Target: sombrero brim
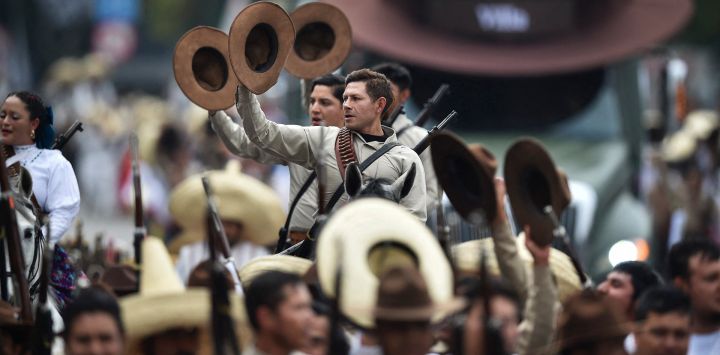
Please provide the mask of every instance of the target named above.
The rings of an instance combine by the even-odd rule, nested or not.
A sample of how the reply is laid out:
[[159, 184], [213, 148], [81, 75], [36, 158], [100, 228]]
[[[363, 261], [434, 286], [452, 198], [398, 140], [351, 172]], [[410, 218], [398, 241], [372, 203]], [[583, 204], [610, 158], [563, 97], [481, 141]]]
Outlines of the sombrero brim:
[[247, 287], [257, 276], [269, 271], [279, 271], [296, 274], [302, 277], [308, 270], [312, 264], [310, 260], [298, 257], [286, 255], [271, 255], [267, 256], [261, 257], [252, 260], [243, 266], [239, 271], [239, 276], [243, 287]]
[[376, 320], [380, 319], [388, 321], [422, 321], [427, 320], [436, 321], [441, 320], [453, 314], [460, 312], [463, 308], [467, 306], [467, 302], [464, 298], [458, 297], [454, 297], [449, 302], [438, 305], [430, 305], [425, 307], [404, 309], [376, 307], [373, 312]]
[[[182, 92], [194, 103], [208, 110], [223, 110], [233, 105], [235, 101], [235, 93], [237, 85], [237, 80], [230, 67], [230, 59], [228, 51], [228, 36], [218, 29], [206, 26], [200, 26], [192, 29], [183, 35], [176, 45], [173, 58], [173, 67], [175, 79]], [[228, 75], [224, 85], [215, 92], [202, 87], [196, 79], [193, 70], [193, 58], [198, 49], [209, 47], [218, 51], [224, 58]]]
[[[508, 195], [514, 216], [520, 226], [530, 225], [532, 239], [541, 246], [549, 245], [554, 238], [553, 231], [555, 227], [549, 217], [543, 211], [544, 206], [538, 206], [547, 200], [552, 207], [554, 212], [558, 219], [569, 203], [569, 191], [565, 189], [555, 164], [549, 154], [538, 140], [530, 138], [524, 138], [515, 142], [506, 153], [504, 175]], [[529, 186], [529, 182], [539, 182], [533, 186]], [[537, 197], [539, 193], [547, 198]]]
[[311, 79], [331, 72], [338, 68], [344, 61], [350, 52], [352, 44], [352, 30], [349, 21], [343, 12], [336, 7], [332, 5], [324, 3], [313, 2], [300, 6], [290, 14], [292, 20], [298, 34], [306, 25], [319, 22], [327, 24], [332, 30], [335, 37], [333, 45], [327, 53], [318, 59], [310, 60], [303, 59], [295, 50], [290, 51], [285, 67], [288, 72], [298, 77], [306, 79]]
[[[277, 4], [261, 1], [247, 6], [237, 15], [232, 24], [229, 34], [229, 44], [230, 62], [239, 81], [254, 94], [262, 94], [272, 87], [277, 81], [281, 71], [284, 66], [294, 41], [295, 31], [293, 24], [288, 14]], [[246, 41], [252, 29], [261, 24], [269, 25], [273, 30], [277, 40], [277, 50], [273, 62], [266, 70], [256, 71], [249, 66], [246, 56]]]
[[[195, 327], [209, 327], [211, 312], [211, 296], [209, 290], [204, 288], [193, 288], [181, 293], [172, 293], [148, 296], [144, 295], [135, 295], [126, 297], [120, 300], [123, 321], [127, 330], [128, 348], [133, 354], [132, 349], [138, 350], [140, 343], [144, 338], [174, 327], [190, 328]], [[241, 298], [231, 294], [231, 315], [236, 321], [238, 332], [244, 338], [249, 338], [251, 333], [246, 318], [244, 305]]]
[[431, 139], [431, 151], [433, 166], [439, 182], [453, 206], [465, 219], [470, 219], [479, 209], [483, 211], [488, 221], [492, 221], [496, 215], [497, 201], [494, 184], [494, 178], [490, 168], [483, 166], [467, 147], [460, 138], [450, 133], [441, 133]]
[[469, 39], [416, 23], [400, 6], [392, 6], [391, 1], [375, 0], [324, 0], [337, 6], [346, 13], [351, 13], [350, 22], [354, 32], [352, 36], [358, 45], [401, 61], [439, 70], [463, 74], [526, 75], [548, 74], [579, 70], [605, 65], [646, 49], [678, 31], [691, 15], [693, 6], [690, 0], [626, 0], [616, 13], [604, 20], [597, 26], [582, 29], [562, 37], [538, 42], [507, 43]]
[[376, 305], [379, 282], [378, 278], [371, 270], [368, 260], [369, 253], [373, 247], [385, 242], [403, 245], [414, 253], [419, 263], [418, 268], [426, 283], [429, 294], [434, 304], [446, 304], [452, 300], [452, 272], [449, 263], [436, 239], [426, 226], [411, 214], [394, 203], [378, 198], [366, 198], [348, 204], [334, 214], [323, 229], [318, 240], [317, 251], [317, 271], [323, 293], [330, 298], [335, 298], [336, 273], [339, 267], [341, 273], [340, 298], [339, 303], [342, 314], [351, 322], [363, 328], [370, 329], [374, 328], [373, 310]]

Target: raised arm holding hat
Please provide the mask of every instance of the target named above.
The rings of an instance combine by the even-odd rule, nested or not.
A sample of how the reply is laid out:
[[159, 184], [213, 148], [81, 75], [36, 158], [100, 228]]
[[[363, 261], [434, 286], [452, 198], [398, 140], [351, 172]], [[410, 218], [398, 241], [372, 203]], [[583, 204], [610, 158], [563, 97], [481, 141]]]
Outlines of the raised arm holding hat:
[[[345, 99], [344, 106], [346, 129], [334, 127], [305, 127], [277, 124], [267, 120], [256, 97], [241, 85], [238, 90], [237, 103], [245, 131], [253, 142], [266, 151], [278, 157], [313, 170], [316, 165], [316, 156], [324, 156], [323, 164], [327, 169], [327, 184], [329, 188], [325, 193], [324, 200], [329, 202], [336, 188], [342, 184], [345, 165], [353, 161], [362, 162], [385, 145], [398, 142], [393, 129], [380, 126], [380, 118], [392, 97], [389, 81], [380, 74], [365, 69], [351, 73], [346, 80]], [[366, 169], [364, 174], [377, 178], [383, 178], [394, 181], [415, 165], [421, 168], [421, 160], [411, 148], [399, 145], [390, 149]], [[410, 193], [399, 202], [423, 221], [427, 218], [424, 174], [417, 173]], [[351, 143], [342, 148], [338, 138], [342, 131]], [[317, 146], [325, 150], [325, 154], [319, 155], [315, 150]], [[347, 201], [346, 195], [339, 202]], [[347, 153], [354, 150], [355, 156]]]

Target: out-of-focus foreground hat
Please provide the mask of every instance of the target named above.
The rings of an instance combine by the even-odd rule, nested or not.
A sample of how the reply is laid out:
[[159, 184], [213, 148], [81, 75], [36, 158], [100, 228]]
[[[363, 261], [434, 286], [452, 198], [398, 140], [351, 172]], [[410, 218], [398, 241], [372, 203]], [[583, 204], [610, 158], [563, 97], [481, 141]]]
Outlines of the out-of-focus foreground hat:
[[257, 244], [262, 245], [270, 245], [276, 241], [278, 231], [284, 222], [285, 214], [280, 199], [272, 189], [258, 180], [245, 174], [241, 173], [237, 164], [229, 164], [225, 170], [215, 170], [191, 176], [176, 186], [170, 194], [169, 205], [170, 212], [173, 218], [183, 230], [179, 236], [171, 242], [169, 248], [172, 253], [177, 253], [182, 245], [206, 239], [206, 219], [207, 199], [201, 181], [202, 175], [207, 175], [214, 192], [218, 207], [218, 211], [221, 219], [241, 223], [243, 227], [245, 236]]
[[524, 138], [515, 142], [506, 153], [504, 169], [504, 176], [506, 183], [508, 195], [514, 216], [521, 226], [530, 225], [534, 241], [542, 246], [550, 244], [554, 238], [553, 231], [555, 227], [552, 220], [544, 211], [545, 206], [551, 206], [555, 215], [559, 219], [561, 214], [571, 201], [570, 191], [564, 174], [560, 173], [549, 154], [538, 140], [530, 138]]
[[[500, 276], [500, 272], [497, 259], [494, 253], [494, 241], [490, 238], [470, 241], [455, 245], [452, 249], [452, 253], [455, 261], [455, 265], [459, 272], [479, 273], [480, 263], [481, 248], [484, 249], [485, 261], [489, 272], [495, 276]], [[569, 257], [558, 249], [550, 248], [550, 267], [555, 279], [559, 298], [562, 302], [570, 296], [576, 293], [582, 289], [579, 277]], [[516, 242], [519, 254], [526, 266], [526, 270], [531, 270], [533, 261], [532, 256], [525, 246], [524, 233], [521, 233]]]
[[[127, 328], [128, 350], [129, 354], [139, 353], [139, 345], [143, 339], [170, 329], [179, 327], [188, 328], [196, 327], [201, 328], [209, 327], [211, 311], [211, 295], [209, 290], [205, 288], [195, 288], [185, 289], [174, 268], [168, 252], [161, 240], [154, 237], [146, 237], [142, 245], [142, 260], [139, 293], [120, 299], [123, 322]], [[249, 329], [242, 300], [237, 295], [231, 294], [230, 299], [231, 305], [230, 314], [236, 321], [238, 332], [242, 338], [248, 339], [251, 333]]]
[[385, 271], [397, 266], [417, 268], [425, 281], [433, 304], [442, 305], [450, 303], [453, 299], [453, 276], [449, 263], [436, 239], [429, 229], [413, 215], [395, 203], [377, 198], [363, 198], [344, 206], [331, 217], [319, 236], [317, 248], [317, 270], [323, 293], [330, 298], [336, 298], [336, 274], [340, 272], [340, 295], [339, 304], [342, 314], [355, 324], [361, 327], [370, 329], [374, 327], [373, 311], [376, 305], [380, 277]]
[[348, 14], [354, 32], [353, 37], [357, 45], [400, 61], [424, 67], [465, 74], [525, 75], [565, 72], [593, 68], [617, 61], [648, 48], [678, 31], [692, 14], [692, 0], [492, 0], [467, 1], [463, 0], [426, 1], [390, 0], [324, 0], [335, 5]]
[[343, 12], [333, 5], [317, 2], [311, 2], [296, 8], [290, 15], [296, 30], [294, 46], [288, 57], [285, 68], [290, 73], [300, 78], [309, 79], [330, 73], [339, 67], [345, 60], [350, 52], [352, 41], [352, 31], [349, 21]]

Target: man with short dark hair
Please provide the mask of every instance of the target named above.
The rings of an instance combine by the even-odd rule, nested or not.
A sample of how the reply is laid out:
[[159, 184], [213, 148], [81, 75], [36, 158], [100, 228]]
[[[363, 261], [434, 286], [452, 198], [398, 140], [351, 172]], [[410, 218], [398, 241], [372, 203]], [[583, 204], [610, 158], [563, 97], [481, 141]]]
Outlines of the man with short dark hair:
[[345, 127], [341, 129], [336, 127], [304, 127], [278, 124], [268, 121], [263, 113], [255, 95], [241, 85], [238, 90], [237, 105], [245, 131], [250, 140], [267, 153], [289, 162], [297, 164], [309, 169], [317, 169], [317, 159], [321, 158], [320, 164], [326, 173], [327, 188], [322, 199], [326, 205], [334, 199], [337, 207], [348, 200], [347, 194], [340, 194], [341, 197], [332, 198], [336, 191], [342, 191], [346, 167], [353, 163], [360, 164], [375, 154], [375, 159], [363, 172], [364, 177], [394, 181], [403, 181], [407, 178], [413, 184], [406, 187], [398, 202], [424, 222], [426, 218], [426, 197], [424, 173], [421, 161], [413, 150], [397, 143], [395, 131], [381, 125], [381, 117], [391, 106], [393, 99], [391, 84], [385, 76], [367, 69], [362, 69], [350, 73], [346, 78], [343, 104]]
[[82, 290], [72, 303], [68, 304], [62, 313], [65, 329], [63, 335], [65, 346], [65, 353], [69, 355], [119, 355], [125, 353], [125, 330], [121, 319], [120, 308], [115, 298], [104, 290], [93, 288], [88, 288]]
[[609, 298], [615, 304], [628, 320], [634, 319], [634, 306], [635, 302], [642, 294], [646, 290], [652, 287], [662, 285], [663, 282], [659, 274], [656, 272], [646, 263], [638, 261], [628, 261], [617, 264], [607, 276], [605, 280], [597, 287], [599, 293]]
[[706, 240], [686, 240], [674, 245], [668, 254], [669, 276], [675, 286], [688, 295], [691, 305], [691, 335], [688, 350], [688, 355], [703, 354], [701, 355], [720, 353], [720, 249], [713, 242]]
[[[383, 120], [383, 124], [395, 130], [399, 142], [411, 148], [418, 144], [429, 132], [422, 127], [418, 126], [408, 118], [404, 110], [404, 106], [411, 96], [412, 77], [409, 70], [403, 66], [397, 63], [380, 63], [371, 69], [386, 76], [390, 81], [394, 98], [392, 107], [388, 111], [388, 115]], [[439, 188], [432, 161], [430, 148], [427, 148], [420, 156], [422, 161], [425, 174], [428, 212], [432, 209], [439, 200]]]
[[636, 344], [635, 355], [652, 355], [656, 354], [677, 355], [683, 355], [687, 353], [690, 330], [690, 302], [686, 295], [674, 288], [666, 287], [650, 288], [637, 300], [634, 313], [636, 324], [633, 332]]
[[[281, 164], [288, 165], [291, 183], [290, 190], [290, 201], [297, 199], [297, 204], [294, 210], [289, 212], [289, 221], [288, 230], [284, 231], [291, 244], [295, 244], [305, 239], [314, 221], [314, 215], [317, 210], [317, 182], [312, 182], [303, 193], [302, 187], [307, 181], [313, 171], [297, 164], [292, 164], [274, 154], [265, 151], [252, 142], [241, 125], [234, 122], [224, 111], [210, 112], [210, 119], [213, 127], [225, 145], [233, 154], [265, 164]], [[339, 75], [329, 74], [314, 79], [310, 85], [310, 94], [307, 108], [311, 126], [327, 126], [344, 127], [344, 116], [342, 104], [342, 96], [345, 86], [345, 78]]]
[[242, 353], [249, 355], [259, 354], [276, 355], [286, 355], [308, 346], [310, 341], [309, 329], [311, 325], [313, 313], [312, 306], [312, 298], [308, 289], [298, 275], [276, 271], [269, 271], [255, 278], [245, 290], [245, 302], [248, 319], [255, 332], [254, 344]]

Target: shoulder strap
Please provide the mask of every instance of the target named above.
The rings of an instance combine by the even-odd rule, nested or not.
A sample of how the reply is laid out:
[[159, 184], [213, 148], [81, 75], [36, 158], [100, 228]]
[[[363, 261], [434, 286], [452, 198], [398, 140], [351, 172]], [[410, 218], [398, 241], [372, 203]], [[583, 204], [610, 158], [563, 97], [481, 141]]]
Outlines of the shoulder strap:
[[308, 177], [304, 183], [298, 191], [291, 204], [289, 208], [288, 212], [284, 226], [280, 229], [278, 243], [276, 247], [276, 254], [284, 249], [285, 241], [287, 238], [287, 234], [289, 231], [289, 225], [291, 221], [292, 216], [297, 205], [304, 194], [309, 188], [312, 184], [316, 178], [317, 174], [314, 170]]
[[[360, 164], [359, 168], [361, 172], [367, 168], [379, 158], [385, 154], [393, 148], [402, 144], [395, 142], [385, 144]], [[326, 211], [331, 211], [334, 206], [345, 192], [344, 184], [340, 184], [326, 206]]]

